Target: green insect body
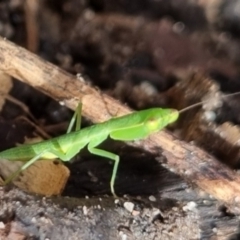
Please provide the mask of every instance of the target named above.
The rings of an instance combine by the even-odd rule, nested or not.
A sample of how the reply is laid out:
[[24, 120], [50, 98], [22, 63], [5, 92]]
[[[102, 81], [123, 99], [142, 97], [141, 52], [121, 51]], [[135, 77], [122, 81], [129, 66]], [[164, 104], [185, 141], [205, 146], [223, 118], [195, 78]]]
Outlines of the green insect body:
[[[175, 122], [178, 118], [179, 115], [177, 110], [171, 109], [151, 108], [153, 109], [144, 110], [113, 119], [76, 131], [68, 133], [64, 135], [40, 142], [32, 144], [27, 144], [0, 152], [0, 158], [4, 158], [13, 161], [26, 161], [41, 153], [46, 152], [41, 157], [48, 159], [53, 159], [57, 156], [53, 151], [59, 151], [63, 156], [60, 160], [68, 161], [87, 145], [94, 142], [96, 144], [90, 144], [96, 146], [103, 142], [109, 135], [113, 140], [131, 141], [145, 138], [151, 134], [160, 130], [169, 124]], [[71, 149], [75, 150], [69, 157], [69, 153]], [[95, 142], [101, 142], [98, 144]]]
[[[128, 141], [143, 139], [149, 136], [149, 135], [162, 129], [169, 124], [176, 121], [179, 115], [178, 111], [174, 109], [169, 109], [153, 108], [132, 113], [121, 117], [113, 118], [105, 122], [93, 125], [84, 129], [80, 129], [80, 122], [81, 106], [80, 104], [75, 113], [68, 129], [68, 132], [64, 135], [37, 143], [31, 144], [27, 144], [0, 152], [0, 159], [6, 159], [10, 161], [22, 161], [26, 162], [19, 170], [11, 175], [5, 182], [6, 184], [13, 180], [18, 174], [39, 159], [53, 159], [58, 158], [64, 161], [69, 161], [85, 147], [87, 147], [90, 153], [113, 160], [114, 164], [110, 185], [111, 191], [115, 196], [114, 186], [119, 160], [119, 156], [113, 153], [98, 148], [96, 147], [109, 137], [115, 140]], [[76, 131], [70, 132], [76, 119], [77, 116], [76, 127]]]

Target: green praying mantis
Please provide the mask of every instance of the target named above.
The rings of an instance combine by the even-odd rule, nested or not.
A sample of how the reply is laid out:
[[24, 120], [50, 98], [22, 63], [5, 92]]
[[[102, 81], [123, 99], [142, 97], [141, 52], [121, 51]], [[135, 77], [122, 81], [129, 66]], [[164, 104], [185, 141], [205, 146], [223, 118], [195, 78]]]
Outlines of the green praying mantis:
[[[40, 159], [54, 159], [58, 158], [63, 161], [69, 161], [86, 146], [90, 153], [99, 156], [112, 160], [114, 163], [110, 184], [110, 188], [113, 195], [116, 196], [114, 188], [115, 181], [119, 163], [119, 155], [98, 148], [99, 145], [109, 137], [114, 140], [127, 141], [131, 141], [143, 139], [154, 133], [159, 131], [168, 125], [174, 122], [178, 119], [180, 113], [194, 107], [202, 104], [207, 101], [203, 101], [181, 110], [172, 109], [152, 108], [135, 112], [119, 117], [113, 118], [105, 122], [96, 124], [80, 130], [81, 120], [81, 111], [82, 105], [79, 104], [71, 120], [66, 134], [47, 140], [38, 143], [30, 144], [26, 144], [0, 152], [0, 159], [6, 159], [10, 161], [23, 161], [25, 164], [6, 179], [5, 184], [9, 183], [11, 181], [22, 171], [26, 169], [35, 162]], [[223, 97], [239, 94], [240, 93], [234, 93], [223, 96]], [[75, 125], [75, 130], [73, 131], [74, 123]]]

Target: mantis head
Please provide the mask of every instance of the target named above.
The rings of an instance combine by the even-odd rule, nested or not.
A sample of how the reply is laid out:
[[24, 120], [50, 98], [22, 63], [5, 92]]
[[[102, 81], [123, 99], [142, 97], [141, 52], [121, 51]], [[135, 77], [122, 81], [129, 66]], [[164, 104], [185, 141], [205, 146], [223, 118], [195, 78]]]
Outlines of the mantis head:
[[149, 132], [154, 133], [152, 132], [156, 132], [162, 129], [168, 125], [174, 122], [178, 119], [179, 115], [179, 113], [177, 110], [173, 109], [169, 109], [153, 108], [155, 109], [150, 109], [152, 110], [150, 114], [149, 113], [145, 120], [146, 127], [147, 127]]

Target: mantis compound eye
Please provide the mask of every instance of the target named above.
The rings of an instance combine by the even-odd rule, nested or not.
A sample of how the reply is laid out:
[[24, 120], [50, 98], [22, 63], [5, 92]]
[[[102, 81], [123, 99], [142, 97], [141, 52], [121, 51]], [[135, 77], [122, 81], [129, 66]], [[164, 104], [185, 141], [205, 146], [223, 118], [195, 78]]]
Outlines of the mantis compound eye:
[[149, 132], [155, 132], [159, 130], [159, 118], [153, 117], [149, 118], [146, 122], [146, 126]]

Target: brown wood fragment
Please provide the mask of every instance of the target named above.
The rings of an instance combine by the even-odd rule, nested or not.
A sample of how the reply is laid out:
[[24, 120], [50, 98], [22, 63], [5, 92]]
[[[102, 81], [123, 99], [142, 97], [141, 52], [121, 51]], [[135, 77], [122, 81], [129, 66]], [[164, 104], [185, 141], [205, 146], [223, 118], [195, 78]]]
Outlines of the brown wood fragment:
[[[100, 93], [82, 81], [53, 65], [42, 60], [36, 56], [4, 39], [0, 38], [0, 49], [1, 53], [0, 60], [0, 69], [10, 75], [34, 87], [59, 101], [63, 102], [69, 107], [74, 109], [80, 100], [83, 104], [83, 115], [95, 122], [101, 122], [110, 118], [112, 114], [123, 115], [130, 112], [129, 109], [119, 103], [115, 100], [105, 95]], [[161, 148], [163, 154], [167, 159], [166, 166], [174, 171], [190, 182], [195, 184], [218, 199], [224, 202], [236, 213], [240, 214], [240, 179], [239, 175], [224, 165], [215, 160], [214, 158], [199, 148], [177, 139], [172, 135], [163, 130], [159, 133], [151, 136], [150, 138], [136, 144], [147, 150], [154, 152], [156, 148]]]
[[48, 196], [56, 195], [60, 195], [64, 189], [70, 174], [69, 170], [62, 162], [58, 162], [51, 160], [45, 161], [47, 160], [41, 160], [43, 161], [38, 161], [25, 170], [19, 178], [14, 181], [14, 184], [24, 190], [29, 192], [43, 195]]
[[[12, 183], [17, 186], [23, 190], [29, 192], [43, 195], [48, 196], [56, 195], [60, 195], [64, 189], [70, 174], [69, 169], [61, 162], [57, 162], [53, 160], [42, 160], [38, 161], [22, 172]], [[21, 162], [11, 162], [2, 159], [0, 162], [1, 174], [5, 179], [20, 168], [24, 164]], [[1, 182], [0, 185], [3, 185], [3, 182]]]

